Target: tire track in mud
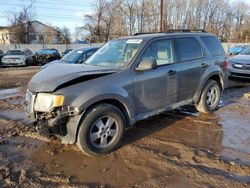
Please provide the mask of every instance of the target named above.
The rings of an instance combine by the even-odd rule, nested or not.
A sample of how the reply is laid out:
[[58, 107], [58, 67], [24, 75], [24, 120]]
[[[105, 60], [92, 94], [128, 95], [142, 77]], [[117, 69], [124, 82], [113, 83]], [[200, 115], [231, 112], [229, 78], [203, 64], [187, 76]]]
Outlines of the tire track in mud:
[[[184, 155], [186, 157], [171, 156], [167, 153], [163, 153], [156, 149], [146, 147], [139, 145], [132, 145], [132, 149], [136, 150], [139, 153], [145, 153], [151, 154], [151, 162], [158, 164], [164, 164], [164, 167], [171, 168], [179, 169], [184, 174], [189, 171], [195, 171], [195, 173], [199, 173], [203, 178], [208, 176], [213, 179], [217, 179], [217, 181], [222, 181], [221, 184], [223, 186], [225, 179], [233, 185], [237, 185], [237, 187], [250, 185], [250, 176], [244, 174], [249, 174], [250, 170], [249, 167], [243, 166], [237, 166], [235, 171], [231, 167], [235, 168], [236, 164], [232, 165], [226, 161], [220, 159], [209, 152], [200, 150], [194, 151], [200, 154], [196, 154], [192, 152], [187, 153], [185, 152], [190, 151], [189, 147], [183, 154], [183, 149], [178, 151], [182, 151], [180, 156]], [[207, 164], [215, 163], [216, 163], [213, 168]], [[207, 152], [214, 157], [207, 158]], [[205, 180], [197, 179], [198, 183]], [[186, 147], [183, 145], [179, 145], [180, 148]], [[187, 161], [188, 156], [193, 156]], [[176, 146], [176, 143], [170, 144]], [[153, 161], [152, 158], [156, 158]]]

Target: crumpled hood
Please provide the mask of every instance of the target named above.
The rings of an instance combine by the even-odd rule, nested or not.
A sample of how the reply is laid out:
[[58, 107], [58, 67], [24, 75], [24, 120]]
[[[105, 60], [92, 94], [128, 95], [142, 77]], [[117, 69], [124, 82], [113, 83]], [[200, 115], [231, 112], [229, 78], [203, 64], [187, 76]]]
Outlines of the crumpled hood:
[[89, 80], [98, 77], [117, 72], [117, 70], [115, 69], [110, 69], [103, 67], [86, 65], [78, 64], [61, 64], [55, 63], [43, 69], [39, 72], [33, 76], [28, 85], [28, 89], [34, 92], [53, 92], [59, 87], [66, 84], [66, 83], [81, 79], [83, 81]]
[[250, 55], [238, 54], [240, 55], [237, 55], [229, 59], [230, 60], [233, 62], [238, 63], [246, 64], [250, 64]]

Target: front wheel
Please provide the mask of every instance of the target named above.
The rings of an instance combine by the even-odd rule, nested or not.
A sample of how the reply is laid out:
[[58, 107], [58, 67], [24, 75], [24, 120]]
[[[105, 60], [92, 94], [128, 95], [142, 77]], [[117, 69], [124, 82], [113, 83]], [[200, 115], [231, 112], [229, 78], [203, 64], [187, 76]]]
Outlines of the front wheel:
[[27, 59], [26, 58], [24, 65], [24, 66], [28, 66], [29, 64]]
[[124, 116], [120, 110], [116, 107], [112, 105], [108, 104], [101, 104], [92, 108], [86, 115], [83, 119], [80, 126], [77, 139], [77, 144], [80, 149], [85, 153], [90, 156], [96, 156], [109, 153], [115, 150], [119, 145], [122, 139], [123, 134], [125, 129], [126, 122]]
[[221, 88], [218, 82], [214, 80], [209, 80], [204, 87], [201, 95], [200, 100], [197, 105], [196, 107], [199, 112], [206, 113], [211, 113], [217, 109], [220, 101], [221, 95]]

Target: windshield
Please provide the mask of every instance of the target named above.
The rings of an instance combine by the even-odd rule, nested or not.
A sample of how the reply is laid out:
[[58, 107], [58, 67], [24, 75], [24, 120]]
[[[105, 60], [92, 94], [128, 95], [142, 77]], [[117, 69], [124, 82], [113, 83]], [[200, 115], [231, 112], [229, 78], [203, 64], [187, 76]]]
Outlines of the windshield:
[[107, 43], [101, 48], [85, 62], [87, 64], [97, 66], [104, 66], [114, 68], [118, 68], [124, 66], [126, 62], [129, 62], [134, 56], [138, 50], [142, 42], [142, 39], [123, 39], [121, 40], [114, 40]]
[[24, 52], [20, 50], [11, 50], [7, 52], [6, 55], [24, 55]]
[[74, 50], [68, 53], [61, 59], [63, 62], [72, 63], [72, 64], [77, 62], [79, 59], [83, 57], [84, 53], [84, 51], [82, 50], [76, 50], [78, 49]]
[[241, 52], [239, 53], [245, 55], [250, 55], [250, 48], [247, 48], [245, 49]]

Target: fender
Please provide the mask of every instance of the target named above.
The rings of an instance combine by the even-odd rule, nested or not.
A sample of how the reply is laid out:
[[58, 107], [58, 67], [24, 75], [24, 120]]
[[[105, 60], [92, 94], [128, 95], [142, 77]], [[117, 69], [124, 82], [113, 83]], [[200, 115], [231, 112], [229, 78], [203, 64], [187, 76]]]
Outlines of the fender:
[[111, 85], [106, 85], [104, 86], [92, 88], [84, 92], [80, 95], [72, 102], [72, 106], [73, 106], [77, 107], [79, 112], [81, 113], [87, 109], [94, 104], [104, 100], [115, 100], [120, 102], [125, 108], [129, 117], [130, 121], [133, 122], [133, 119], [135, 115], [135, 109], [133, 105], [133, 101], [132, 88], [131, 90], [131, 94], [128, 93], [125, 89], [117, 87], [115, 87]]
[[[134, 124], [134, 119], [135, 113], [134, 106], [128, 105], [130, 104], [134, 104], [134, 103], [130, 101], [133, 100], [126, 91], [122, 88], [118, 88], [113, 86], [107, 85], [104, 87], [94, 88], [87, 91], [78, 96], [77, 99], [71, 104], [80, 104], [78, 108], [79, 113], [80, 114], [73, 117], [71, 117], [66, 125], [67, 132], [66, 136], [62, 137], [62, 143], [67, 144], [73, 144], [76, 142], [80, 123], [85, 114], [87, 109], [93, 105], [104, 100], [116, 100], [120, 102], [125, 108], [129, 117], [128, 116], [129, 122], [130, 124]], [[93, 95], [94, 93], [99, 95]]]
[[210, 67], [204, 72], [202, 78], [201, 76], [201, 81], [196, 92], [194, 96], [194, 103], [195, 103], [199, 102], [200, 98], [201, 95], [204, 87], [208, 80], [214, 76], [219, 76], [220, 80], [220, 83], [223, 91], [225, 89], [225, 85], [226, 77], [222, 69], [218, 66], [212, 66]]

